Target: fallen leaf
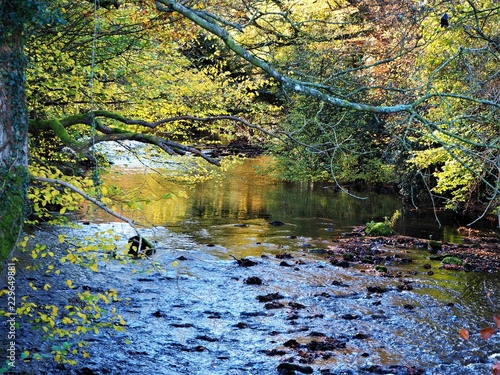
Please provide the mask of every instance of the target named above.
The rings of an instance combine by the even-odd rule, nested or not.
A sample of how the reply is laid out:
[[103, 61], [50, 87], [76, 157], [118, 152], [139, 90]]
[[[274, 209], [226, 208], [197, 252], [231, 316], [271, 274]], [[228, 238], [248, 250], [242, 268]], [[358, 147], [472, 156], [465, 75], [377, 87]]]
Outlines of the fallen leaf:
[[493, 365], [493, 369], [492, 374], [495, 375], [500, 375], [500, 362], [497, 362], [497, 363]]
[[495, 330], [493, 327], [487, 327], [480, 330], [480, 334], [481, 338], [486, 339], [488, 339], [494, 334]]
[[460, 337], [464, 339], [464, 340], [468, 340], [469, 338], [469, 334], [468, 330], [467, 330], [464, 328], [462, 328], [459, 333]]
[[498, 329], [499, 327], [500, 329], [500, 315], [496, 315], [498, 316], [494, 316], [493, 319]]

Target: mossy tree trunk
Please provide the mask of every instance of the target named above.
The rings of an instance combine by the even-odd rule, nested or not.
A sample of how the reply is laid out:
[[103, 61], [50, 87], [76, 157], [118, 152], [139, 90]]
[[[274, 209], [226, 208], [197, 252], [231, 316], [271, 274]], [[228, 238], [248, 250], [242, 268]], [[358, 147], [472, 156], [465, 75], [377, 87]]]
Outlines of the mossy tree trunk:
[[25, 11], [21, 8], [26, 4], [16, 1], [0, 0], [0, 59], [0, 259], [6, 259], [15, 245], [23, 224], [28, 180], [28, 149], [27, 145], [28, 135], [28, 120], [25, 90], [25, 73], [26, 61], [23, 51], [23, 24]]

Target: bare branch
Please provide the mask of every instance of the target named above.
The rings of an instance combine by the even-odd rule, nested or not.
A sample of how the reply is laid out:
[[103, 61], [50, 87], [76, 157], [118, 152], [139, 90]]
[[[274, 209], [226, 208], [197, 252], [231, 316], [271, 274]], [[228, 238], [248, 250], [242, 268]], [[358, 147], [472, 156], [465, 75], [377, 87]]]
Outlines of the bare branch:
[[78, 194], [111, 215], [125, 222], [131, 226], [139, 236], [140, 234], [134, 222], [130, 219], [124, 216], [117, 213], [106, 206], [105, 204], [93, 197], [71, 184], [65, 181], [58, 179], [54, 179], [43, 177], [32, 176], [31, 178], [34, 180], [43, 182], [51, 184], [60, 185], [65, 187]]

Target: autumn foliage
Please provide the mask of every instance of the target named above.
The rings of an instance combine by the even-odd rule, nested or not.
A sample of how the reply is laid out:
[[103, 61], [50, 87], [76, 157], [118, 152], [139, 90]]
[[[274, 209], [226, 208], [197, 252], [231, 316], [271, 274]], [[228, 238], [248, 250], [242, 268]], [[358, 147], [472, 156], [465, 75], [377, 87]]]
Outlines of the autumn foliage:
[[[484, 328], [479, 331], [481, 338], [485, 340], [491, 338], [497, 329], [500, 329], [500, 315], [495, 315], [497, 316], [492, 317], [496, 327], [497, 328], [489, 326]], [[462, 328], [459, 333], [460, 337], [465, 340], [469, 340], [470, 334], [468, 330], [464, 328]], [[493, 375], [500, 375], [500, 362], [493, 365], [492, 372]]]

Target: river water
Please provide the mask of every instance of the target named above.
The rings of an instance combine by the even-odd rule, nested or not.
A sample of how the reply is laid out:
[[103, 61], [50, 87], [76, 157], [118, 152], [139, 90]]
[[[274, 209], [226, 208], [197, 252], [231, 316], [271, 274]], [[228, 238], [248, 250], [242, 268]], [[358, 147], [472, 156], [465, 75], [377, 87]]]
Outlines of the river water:
[[[260, 375], [284, 373], [346, 374], [491, 374], [492, 364], [500, 360], [499, 333], [487, 341], [479, 338], [478, 330], [493, 324], [492, 317], [499, 312], [486, 298], [486, 290], [492, 291], [492, 300], [498, 308], [500, 291], [498, 275], [441, 270], [438, 262], [429, 261], [427, 250], [380, 247], [384, 254], [409, 261], [387, 264], [391, 271], [400, 272], [400, 277], [383, 277], [366, 264], [343, 268], [332, 265], [317, 249], [330, 249], [335, 238], [370, 220], [380, 220], [400, 209], [402, 216], [395, 229], [400, 234], [460, 242], [456, 229], [460, 223], [442, 216], [443, 225], [439, 228], [432, 214], [409, 211], [396, 196], [356, 192], [367, 199], [355, 199], [327, 185], [285, 184], [256, 174], [253, 168], [269, 162], [265, 158], [248, 161], [225, 173], [223, 177], [191, 186], [168, 182], [168, 170], [145, 171], [137, 168], [116, 168], [105, 180], [127, 188], [145, 208], [141, 212], [134, 206], [114, 207], [148, 227], [143, 234], [156, 244], [155, 265], [146, 260], [126, 264], [102, 263], [97, 273], [66, 264], [57, 275], [25, 270], [17, 280], [19, 293], [30, 296], [39, 304], [50, 302], [63, 308], [73, 292], [85, 290], [100, 293], [111, 288], [118, 290], [123, 299], [112, 304], [126, 321], [125, 332], [102, 331], [100, 335], [87, 335], [89, 358], [80, 358], [77, 366], [56, 365], [46, 360], [18, 364], [18, 369], [34, 374], [181, 374], [192, 375], [255, 374]], [[65, 244], [58, 243], [58, 233], [95, 237], [97, 233], [111, 229], [119, 235], [118, 252], [123, 249], [132, 229], [101, 212], [88, 208], [80, 219], [87, 224], [78, 229], [46, 229], [36, 233], [37, 240], [47, 243], [57, 258], [65, 254]], [[22, 323], [19, 332], [19, 350], [35, 350], [52, 344]], [[42, 287], [48, 278], [55, 288], [35, 294], [29, 292], [29, 283]], [[249, 267], [240, 267], [234, 258], [250, 258], [258, 264]], [[457, 335], [461, 327], [471, 331], [471, 339], [466, 342]], [[30, 264], [29, 257], [19, 253], [20, 264]], [[283, 363], [294, 363], [299, 368], [284, 370]], [[64, 283], [69, 277], [74, 281], [71, 289]], [[433, 275], [428, 275], [424, 265], [432, 267]], [[273, 226], [268, 223], [277, 220], [285, 225]], [[263, 283], [255, 285], [250, 282], [258, 279]]]

